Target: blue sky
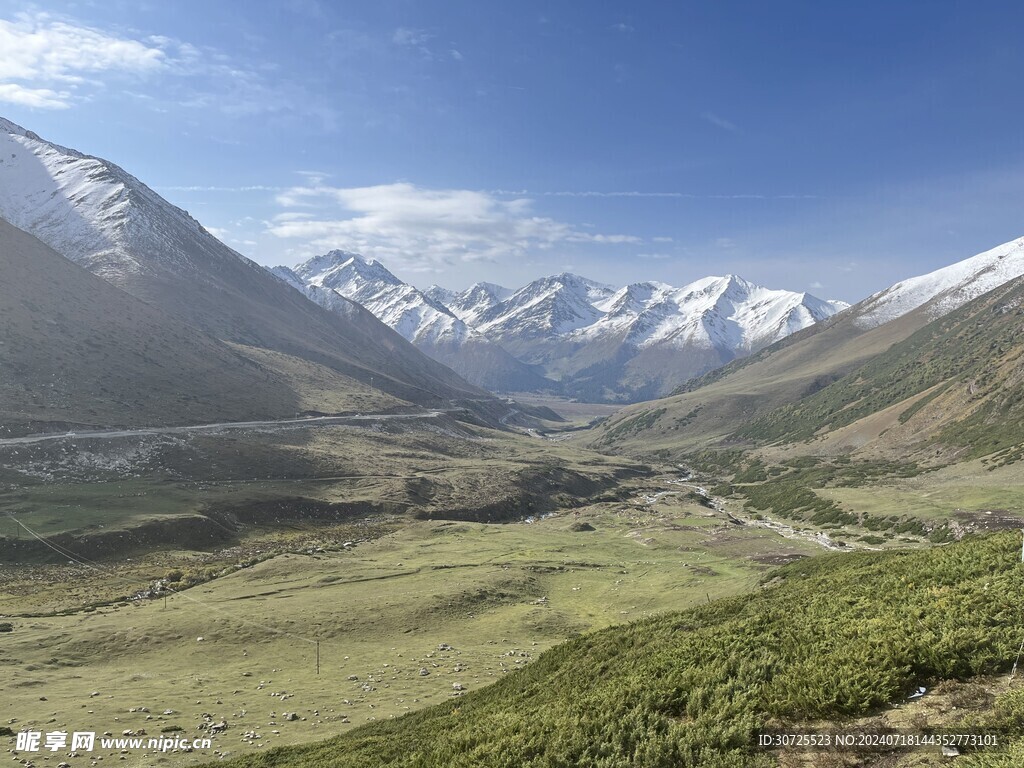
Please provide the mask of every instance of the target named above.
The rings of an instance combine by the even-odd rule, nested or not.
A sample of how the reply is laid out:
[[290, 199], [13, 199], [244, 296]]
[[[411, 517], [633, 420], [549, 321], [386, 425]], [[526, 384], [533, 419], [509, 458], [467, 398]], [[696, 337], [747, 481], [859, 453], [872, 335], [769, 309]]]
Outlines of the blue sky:
[[0, 114], [45, 137], [115, 161], [192, 214], [236, 249], [263, 264], [290, 264], [333, 247], [363, 251], [422, 288], [434, 282], [459, 289], [481, 278], [514, 286], [565, 269], [610, 283], [655, 279], [679, 285], [708, 274], [738, 273], [753, 281], [853, 301], [894, 282], [1024, 235], [1024, 134], [1022, 4], [1006, 2], [558, 2], [463, 0], [232, 2], [82, 2], [29, 4], [0, 0]]

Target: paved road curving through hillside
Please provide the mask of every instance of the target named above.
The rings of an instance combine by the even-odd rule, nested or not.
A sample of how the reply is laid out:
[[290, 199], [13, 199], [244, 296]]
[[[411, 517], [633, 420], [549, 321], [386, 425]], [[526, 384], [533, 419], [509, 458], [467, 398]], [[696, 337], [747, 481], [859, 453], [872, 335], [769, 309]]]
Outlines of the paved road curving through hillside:
[[328, 416], [260, 421], [234, 422], [227, 422], [199, 425], [183, 426], [154, 427], [120, 430], [102, 430], [56, 433], [0, 439], [0, 447], [18, 445], [24, 445], [63, 440], [108, 439], [141, 436], [175, 435], [234, 430], [298, 428], [348, 423], [358, 421], [410, 420], [429, 418], [438, 418], [446, 413], [440, 409], [415, 413], [385, 414], [356, 414], [344, 416]]

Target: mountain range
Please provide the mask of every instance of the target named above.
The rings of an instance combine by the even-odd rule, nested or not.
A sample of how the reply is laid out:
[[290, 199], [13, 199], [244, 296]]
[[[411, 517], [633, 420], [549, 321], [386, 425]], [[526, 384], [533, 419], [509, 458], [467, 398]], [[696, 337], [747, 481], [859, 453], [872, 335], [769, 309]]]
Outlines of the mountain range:
[[[298, 411], [334, 411], [404, 402], [424, 406], [497, 401], [423, 353], [357, 303], [338, 297], [329, 312], [217, 240], [186, 212], [172, 205], [117, 165], [47, 141], [13, 123], [0, 119], [0, 218], [10, 225], [1, 234], [21, 251], [45, 252], [56, 282], [68, 286], [80, 278], [83, 295], [62, 306], [67, 327], [93, 328], [97, 344], [112, 350], [119, 336], [115, 321], [96, 324], [84, 305], [106, 302], [114, 313], [120, 307], [133, 307], [157, 325], [156, 313], [168, 319], [164, 333], [154, 333], [148, 356], [132, 359], [128, 349], [118, 364], [135, 368], [135, 373], [90, 392], [83, 388], [77, 397], [93, 401], [96, 418], [110, 419], [106, 425], [128, 425], [148, 415], [128, 406], [141, 396], [131, 382], [147, 379], [146, 367], [171, 367], [174, 361], [202, 358], [225, 363], [180, 384], [182, 388], [159, 414], [162, 423], [187, 423], [199, 413], [225, 412], [239, 417], [294, 416]], [[35, 339], [53, 318], [27, 293], [21, 311], [8, 313], [17, 325], [4, 329], [9, 338]], [[80, 382], [103, 381], [102, 359], [83, 357], [74, 375]], [[0, 422], [41, 425], [12, 400], [1, 405]], [[5, 367], [1, 385], [7, 390], [34, 386], [16, 367]], [[57, 423], [96, 423], [90, 413], [65, 411], [50, 414]], [[78, 278], [51, 255], [56, 253], [82, 268]], [[17, 228], [51, 250], [43, 251], [13, 230]], [[44, 279], [37, 290], [47, 291]]]
[[274, 273], [326, 307], [331, 300], [325, 289], [360, 303], [422, 350], [476, 384], [494, 391], [548, 391], [592, 401], [626, 402], [667, 394], [685, 381], [752, 352], [835, 314], [848, 306], [843, 302], [821, 300], [809, 294], [763, 288], [735, 276], [705, 278], [680, 288], [650, 281], [615, 288], [569, 273], [538, 279], [515, 291], [490, 283], [478, 283], [460, 293], [433, 286], [423, 292], [403, 282], [378, 262], [346, 251], [332, 251], [293, 268], [276, 267]]
[[271, 272], [323, 307], [335, 312], [347, 302], [355, 302], [364, 307], [426, 354], [450, 368], [469, 381], [492, 391], [542, 391], [555, 386], [532, 367], [516, 359], [501, 347], [465, 323], [441, 303], [397, 278], [376, 260], [365, 260], [359, 255], [341, 251], [333, 251], [292, 268], [276, 267]]
[[923, 452], [933, 459], [1012, 450], [1020, 442], [1018, 405], [1024, 396], [1019, 371], [1024, 349], [1020, 318], [1024, 305], [1024, 237], [933, 272], [907, 279], [871, 296], [834, 317], [687, 383], [671, 397], [622, 410], [589, 439], [596, 445], [620, 444], [638, 450], [686, 451], [697, 447], [805, 443], [799, 450], [825, 453], [850, 452], [896, 459]]

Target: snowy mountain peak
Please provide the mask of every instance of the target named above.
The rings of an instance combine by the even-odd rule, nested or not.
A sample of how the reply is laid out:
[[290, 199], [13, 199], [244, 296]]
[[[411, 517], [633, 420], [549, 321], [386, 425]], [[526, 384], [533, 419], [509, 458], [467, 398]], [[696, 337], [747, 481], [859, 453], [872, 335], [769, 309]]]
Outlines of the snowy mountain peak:
[[281, 279], [297, 288], [318, 304], [333, 311], [347, 309], [339, 301], [358, 303], [430, 356], [450, 367], [473, 382], [492, 389], [507, 390], [548, 388], [552, 383], [464, 322], [439, 299], [444, 296], [457, 296], [435, 286], [425, 292], [401, 281], [377, 261], [347, 251], [333, 251], [314, 258], [295, 268], [279, 267], [270, 270]]
[[294, 272], [307, 282], [334, 288], [345, 294], [373, 284], [402, 285], [402, 281], [394, 275], [382, 264], [374, 259], [368, 259], [359, 254], [341, 250], [334, 250], [325, 254], [314, 257], [294, 268]]
[[[26, 137], [31, 133], [22, 127], [0, 116], [0, 132]], [[32, 134], [31, 138], [38, 139], [38, 135]]]
[[185, 211], [167, 202], [139, 180], [111, 162], [49, 142], [10, 121], [0, 118], [0, 216], [102, 277], [118, 285], [136, 274], [167, 272], [182, 274], [201, 271], [221, 258], [240, 259], [256, 271], [256, 266], [219, 242]]
[[900, 317], [928, 303], [928, 313], [935, 319], [1024, 273], [1024, 238], [1019, 238], [936, 271], [902, 281], [866, 299], [859, 306], [858, 326], [874, 327]]
[[513, 291], [497, 284], [485, 282], [478, 282], [461, 292], [449, 291], [434, 285], [427, 291], [428, 295], [442, 303], [446, 306], [463, 321], [472, 326], [477, 325], [481, 316], [489, 310], [512, 295]]

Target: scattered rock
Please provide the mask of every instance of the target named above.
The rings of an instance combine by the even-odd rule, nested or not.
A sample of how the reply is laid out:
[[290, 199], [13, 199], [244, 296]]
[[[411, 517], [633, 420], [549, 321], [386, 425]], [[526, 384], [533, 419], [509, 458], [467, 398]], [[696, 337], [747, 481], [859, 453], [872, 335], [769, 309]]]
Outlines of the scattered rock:
[[422, 676], [426, 676], [430, 674], [430, 672], [427, 668], [423, 667], [419, 669], [419, 675]]

